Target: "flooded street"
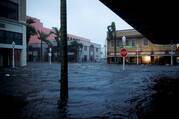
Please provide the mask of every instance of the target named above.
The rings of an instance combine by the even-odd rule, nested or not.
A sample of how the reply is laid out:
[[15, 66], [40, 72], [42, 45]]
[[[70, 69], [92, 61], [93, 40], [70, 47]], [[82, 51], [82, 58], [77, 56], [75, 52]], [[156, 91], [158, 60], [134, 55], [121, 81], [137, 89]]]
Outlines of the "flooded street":
[[[42, 63], [44, 64], [36, 63], [29, 63], [27, 67], [21, 68], [16, 68], [13, 70], [8, 69], [1, 71], [1, 87], [0, 94], [8, 96], [16, 96], [20, 97], [24, 100], [25, 104], [21, 106], [19, 111], [13, 115], [19, 119], [49, 119], [72, 118], [107, 118], [130, 119], [138, 119], [136, 110], [136, 106], [144, 100], [147, 101], [145, 98], [153, 93], [148, 87], [154, 83], [153, 80], [162, 77], [176, 77], [179, 70], [179, 66], [167, 66], [159, 65], [155, 66], [153, 65], [127, 65], [125, 71], [122, 70], [122, 65], [98, 63], [70, 64], [69, 65], [69, 99], [67, 103], [67, 107], [63, 110], [58, 107], [58, 103], [60, 94], [60, 82], [59, 84], [60, 76], [60, 64], [54, 64]], [[5, 74], [10, 74], [10, 76], [5, 76]]]

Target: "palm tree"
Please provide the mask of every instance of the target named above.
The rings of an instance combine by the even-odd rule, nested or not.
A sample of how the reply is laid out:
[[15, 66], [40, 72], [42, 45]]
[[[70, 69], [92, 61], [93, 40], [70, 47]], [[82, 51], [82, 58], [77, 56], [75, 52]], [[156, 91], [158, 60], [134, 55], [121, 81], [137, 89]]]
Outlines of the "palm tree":
[[61, 34], [61, 30], [56, 27], [52, 27], [53, 31], [50, 32], [50, 33], [55, 35], [55, 39], [57, 44], [57, 57], [58, 59], [57, 58], [58, 62], [60, 62], [60, 58], [61, 44], [60, 40]]
[[29, 18], [26, 20], [26, 41], [27, 45], [28, 45], [30, 38], [32, 35], [36, 35], [37, 34], [36, 29], [31, 25], [36, 22], [33, 20], [35, 19]]
[[46, 39], [52, 34], [48, 33], [50, 34], [47, 34], [41, 31], [37, 31], [39, 41], [40, 40], [41, 40], [41, 44], [40, 53], [40, 59], [42, 63], [42, 56], [43, 58], [42, 53], [42, 41], [43, 41], [49, 46], [47, 47], [52, 47], [53, 46], [51, 42], [48, 40]]
[[[27, 54], [29, 49], [27, 48], [29, 48], [28, 45], [31, 35], [32, 36], [37, 34], [36, 29], [31, 25], [36, 22], [33, 20], [35, 19], [29, 18], [26, 20], [26, 50]], [[28, 53], [27, 56], [27, 60], [29, 60], [28, 57]]]
[[116, 44], [116, 29], [115, 22], [112, 22], [110, 26], [107, 27], [108, 31], [107, 41], [108, 40], [113, 40], [114, 42], [114, 63], [118, 62], [117, 61], [116, 57], [117, 59], [116, 54], [117, 49]]
[[60, 17], [61, 15], [60, 21], [61, 19], [61, 45], [62, 43], [61, 58], [62, 58], [61, 61], [61, 77], [60, 84], [61, 82], [60, 94], [61, 104], [64, 105], [66, 104], [68, 97], [68, 61], [67, 50], [68, 52], [67, 47], [67, 17], [66, 4], [66, 0], [61, 0], [61, 5], [60, 10], [61, 14]]
[[111, 26], [112, 28], [112, 32], [114, 43], [114, 63], [117, 63], [117, 58], [116, 54], [117, 50], [116, 43], [117, 42], [116, 39], [116, 29], [115, 22], [112, 22]]
[[75, 52], [75, 62], [78, 61], [79, 57], [79, 52], [80, 54], [79, 50], [83, 48], [83, 44], [81, 43], [76, 42], [78, 41], [72, 41], [69, 47], [69, 48]]

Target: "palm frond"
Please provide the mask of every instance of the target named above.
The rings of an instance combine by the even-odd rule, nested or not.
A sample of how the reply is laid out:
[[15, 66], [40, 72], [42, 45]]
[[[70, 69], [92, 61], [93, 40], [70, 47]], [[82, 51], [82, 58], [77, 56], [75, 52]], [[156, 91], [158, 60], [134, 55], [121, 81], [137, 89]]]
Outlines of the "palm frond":
[[53, 46], [53, 45], [48, 39], [48, 37], [52, 34], [48, 33], [50, 34], [47, 34], [43, 32], [38, 30], [37, 32], [38, 34], [38, 39], [43, 41], [49, 46]]
[[27, 24], [31, 24], [35, 23], [35, 20], [32, 18], [28, 18], [26, 21]]

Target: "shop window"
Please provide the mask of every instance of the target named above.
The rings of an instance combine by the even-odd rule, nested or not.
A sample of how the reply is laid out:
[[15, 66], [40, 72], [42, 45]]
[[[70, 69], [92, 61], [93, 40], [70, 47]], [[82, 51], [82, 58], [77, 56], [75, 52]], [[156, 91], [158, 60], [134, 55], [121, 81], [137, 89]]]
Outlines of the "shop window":
[[20, 33], [13, 32], [0, 30], [0, 43], [8, 44], [12, 44], [13, 40], [16, 44], [17, 45], [22, 45], [22, 34]]

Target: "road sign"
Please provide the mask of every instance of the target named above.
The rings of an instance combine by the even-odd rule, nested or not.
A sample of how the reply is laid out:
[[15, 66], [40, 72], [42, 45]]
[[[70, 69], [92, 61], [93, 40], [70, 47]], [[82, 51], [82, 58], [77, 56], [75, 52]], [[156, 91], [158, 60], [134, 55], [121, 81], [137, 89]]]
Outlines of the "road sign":
[[126, 49], [125, 48], [121, 48], [120, 51], [120, 55], [123, 57], [127, 57], [127, 53], [128, 54]]

